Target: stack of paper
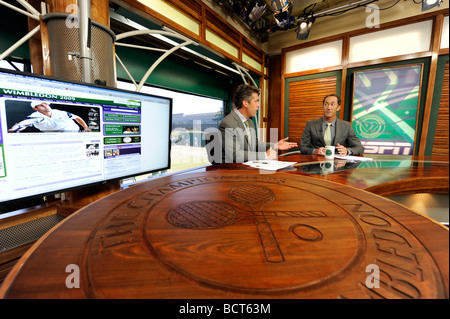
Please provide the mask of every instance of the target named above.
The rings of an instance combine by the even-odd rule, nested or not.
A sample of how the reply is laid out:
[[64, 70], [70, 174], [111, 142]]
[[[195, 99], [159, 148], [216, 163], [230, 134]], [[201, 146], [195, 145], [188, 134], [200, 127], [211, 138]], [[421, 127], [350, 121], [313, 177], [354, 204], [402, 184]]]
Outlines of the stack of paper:
[[251, 167], [266, 170], [274, 171], [288, 167], [293, 165], [297, 163], [298, 162], [290, 162], [271, 160], [259, 160], [255, 161], [249, 161], [244, 163], [245, 165], [249, 165]]

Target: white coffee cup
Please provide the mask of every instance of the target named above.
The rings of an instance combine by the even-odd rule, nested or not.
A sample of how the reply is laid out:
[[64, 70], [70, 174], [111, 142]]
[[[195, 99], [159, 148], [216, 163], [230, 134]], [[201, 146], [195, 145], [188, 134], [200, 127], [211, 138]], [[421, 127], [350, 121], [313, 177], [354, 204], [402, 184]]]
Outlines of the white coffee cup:
[[324, 154], [326, 159], [333, 159], [335, 155], [335, 146], [325, 146], [325, 154]]
[[329, 161], [328, 159], [327, 161], [321, 162], [320, 165], [321, 168], [323, 173], [325, 173], [325, 174], [334, 172], [334, 160]]

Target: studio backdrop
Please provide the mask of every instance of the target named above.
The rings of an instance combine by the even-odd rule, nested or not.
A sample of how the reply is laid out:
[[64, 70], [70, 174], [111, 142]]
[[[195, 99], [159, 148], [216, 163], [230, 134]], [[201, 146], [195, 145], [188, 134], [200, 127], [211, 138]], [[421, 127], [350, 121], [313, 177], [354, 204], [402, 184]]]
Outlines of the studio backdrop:
[[416, 132], [418, 115], [423, 64], [409, 65], [360, 71], [354, 72], [352, 118], [352, 124], [355, 131], [365, 148], [365, 154], [380, 154], [413, 155], [416, 138]]

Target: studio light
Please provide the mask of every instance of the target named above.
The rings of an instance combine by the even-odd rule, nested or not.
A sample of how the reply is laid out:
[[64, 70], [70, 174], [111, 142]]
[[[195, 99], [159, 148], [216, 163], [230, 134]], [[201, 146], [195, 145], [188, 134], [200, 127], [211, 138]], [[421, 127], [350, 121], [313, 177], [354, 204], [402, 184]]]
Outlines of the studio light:
[[272, 6], [273, 6], [275, 11], [281, 11], [288, 5], [288, 1], [286, 0], [272, 0]]
[[305, 40], [308, 38], [310, 31], [311, 27], [315, 20], [314, 17], [308, 17], [310, 18], [305, 18], [299, 25], [297, 33], [297, 39], [300, 40]]
[[438, 6], [439, 7], [443, 0], [422, 0], [422, 11], [426, 11], [436, 6]]
[[290, 2], [286, 0], [272, 0], [272, 5], [275, 11], [274, 16], [278, 26], [289, 24], [293, 19], [294, 21], [294, 17], [291, 17], [292, 8], [293, 8], [292, 2]]
[[248, 14], [249, 23], [250, 25], [254, 25], [262, 16], [265, 13], [266, 9], [266, 4], [262, 1], [258, 1], [251, 9], [249, 16]]

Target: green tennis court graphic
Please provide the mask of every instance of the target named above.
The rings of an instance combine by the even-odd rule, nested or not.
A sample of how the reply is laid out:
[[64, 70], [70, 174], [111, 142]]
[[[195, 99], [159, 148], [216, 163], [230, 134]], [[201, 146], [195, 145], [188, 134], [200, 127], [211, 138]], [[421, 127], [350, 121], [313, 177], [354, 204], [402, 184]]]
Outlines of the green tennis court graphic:
[[354, 72], [354, 87], [352, 124], [355, 131], [365, 148], [365, 153], [380, 154], [413, 155], [413, 152], [418, 111], [420, 86], [422, 70], [422, 64]]

